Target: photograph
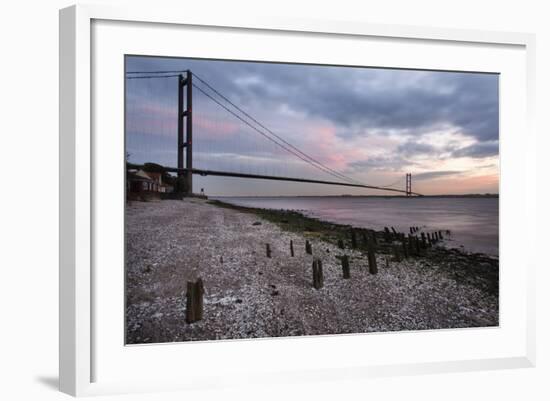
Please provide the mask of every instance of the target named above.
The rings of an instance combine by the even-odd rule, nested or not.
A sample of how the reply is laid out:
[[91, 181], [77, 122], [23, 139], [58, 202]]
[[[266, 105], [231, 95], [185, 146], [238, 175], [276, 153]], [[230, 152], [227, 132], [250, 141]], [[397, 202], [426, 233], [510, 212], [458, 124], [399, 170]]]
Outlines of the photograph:
[[111, 173], [124, 175], [124, 275], [125, 345], [206, 341], [499, 327], [499, 74], [473, 71], [448, 71], [394, 68], [390, 66], [305, 64], [274, 61], [203, 59], [126, 54], [124, 61], [124, 170]]

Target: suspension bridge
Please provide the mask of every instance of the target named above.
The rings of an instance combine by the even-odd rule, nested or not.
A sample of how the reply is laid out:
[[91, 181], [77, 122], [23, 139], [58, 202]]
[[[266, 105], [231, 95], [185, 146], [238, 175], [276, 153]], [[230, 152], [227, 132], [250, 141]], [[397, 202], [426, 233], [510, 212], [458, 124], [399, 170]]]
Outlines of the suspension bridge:
[[126, 73], [126, 137], [127, 153], [139, 159], [128, 164], [135, 168], [142, 167], [145, 162], [153, 162], [161, 166], [164, 172], [177, 174], [176, 191], [183, 194], [193, 194], [193, 176], [210, 176], [306, 183], [370, 189], [403, 194], [408, 197], [422, 195], [412, 191], [412, 176], [409, 172], [405, 178], [405, 190], [397, 186], [401, 179], [388, 185], [371, 185], [357, 180], [331, 167], [294, 144], [262, 123], [258, 117], [253, 116], [209, 82], [190, 70], [175, 71], [131, 71]]

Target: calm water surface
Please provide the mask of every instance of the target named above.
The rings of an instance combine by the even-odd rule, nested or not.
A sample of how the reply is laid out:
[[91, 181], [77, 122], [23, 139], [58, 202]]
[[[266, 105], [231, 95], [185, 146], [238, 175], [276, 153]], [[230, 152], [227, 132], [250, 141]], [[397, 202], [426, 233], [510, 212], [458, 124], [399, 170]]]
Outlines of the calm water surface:
[[451, 238], [444, 242], [450, 247], [463, 247], [470, 252], [480, 252], [498, 257], [498, 226], [499, 204], [497, 198], [380, 198], [358, 197], [218, 197], [222, 201], [243, 206], [274, 209], [297, 210], [308, 216], [331, 222], [381, 230], [385, 227], [394, 226], [398, 231], [409, 233], [409, 226], [419, 226], [426, 230], [451, 230]]

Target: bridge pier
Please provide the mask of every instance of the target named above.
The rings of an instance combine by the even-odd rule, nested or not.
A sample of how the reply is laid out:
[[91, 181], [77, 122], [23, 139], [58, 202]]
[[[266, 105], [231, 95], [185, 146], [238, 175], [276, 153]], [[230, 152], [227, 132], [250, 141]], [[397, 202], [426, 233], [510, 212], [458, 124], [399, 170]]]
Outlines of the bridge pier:
[[412, 195], [412, 175], [411, 173], [407, 173], [406, 176], [406, 195], [407, 197], [411, 197]]
[[[193, 131], [192, 112], [192, 72], [188, 70], [185, 77], [180, 73], [178, 83], [178, 171], [178, 184], [176, 190], [183, 195], [189, 195], [193, 194], [193, 180], [192, 176], [193, 162], [192, 131]], [[184, 163], [184, 148], [185, 150], [185, 166]], [[183, 172], [184, 168], [188, 170]], [[184, 134], [184, 126], [185, 128], [185, 137]]]

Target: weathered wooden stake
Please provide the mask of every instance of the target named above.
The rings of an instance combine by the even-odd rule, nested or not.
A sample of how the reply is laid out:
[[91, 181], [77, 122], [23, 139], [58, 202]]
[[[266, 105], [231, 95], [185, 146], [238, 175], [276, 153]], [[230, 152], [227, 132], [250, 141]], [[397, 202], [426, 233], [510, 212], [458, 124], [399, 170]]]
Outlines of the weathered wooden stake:
[[266, 246], [266, 256], [269, 258], [271, 258], [271, 253], [270, 244], [267, 243]]
[[344, 243], [342, 239], [339, 239], [338, 242], [338, 246], [340, 249], [344, 249]]
[[394, 227], [392, 225], [391, 229], [394, 235], [397, 236], [398, 234]]
[[394, 245], [393, 247], [394, 255], [394, 259], [396, 262], [400, 262], [402, 260], [401, 255], [401, 249], [398, 245]]
[[414, 236], [414, 239], [416, 251], [416, 255], [419, 256], [421, 255], [421, 247], [420, 242], [417, 236]]
[[357, 247], [357, 242], [355, 230], [352, 229], [351, 232], [351, 245], [353, 249], [356, 249]]
[[290, 249], [291, 257], [294, 257], [294, 251], [293, 242], [294, 241], [290, 240]]
[[310, 243], [307, 239], [306, 241], [305, 246], [306, 253], [311, 255], [312, 253], [312, 248]]
[[425, 250], [427, 248], [426, 237], [424, 232], [422, 232], [421, 235], [422, 241], [422, 245]]
[[196, 282], [187, 282], [186, 305], [186, 322], [189, 324], [201, 320], [203, 316], [203, 299], [204, 289], [203, 282], [200, 277]]
[[323, 287], [324, 283], [323, 272], [322, 267], [322, 263], [320, 259], [318, 259], [313, 261], [313, 286], [315, 289], [319, 289]]
[[401, 240], [402, 244], [402, 248], [404, 257], [406, 260], [409, 257], [407, 244], [405, 238], [402, 238]]
[[374, 246], [370, 245], [368, 249], [367, 253], [369, 268], [369, 273], [372, 274], [377, 274], [378, 271], [377, 266], [375, 251], [375, 250]]
[[442, 231], [438, 231], [439, 239], [442, 240], [443, 240], [443, 238]]
[[391, 239], [391, 234], [388, 228], [389, 227], [384, 227], [384, 238], [387, 243], [391, 242], [392, 238]]
[[349, 260], [348, 255], [343, 255], [341, 258], [342, 267], [343, 271], [343, 278], [345, 279], [349, 279], [350, 277], [350, 271]]
[[361, 231], [363, 243], [364, 247], [367, 247], [369, 242], [368, 239], [367, 231], [363, 230]]
[[408, 247], [409, 253], [411, 256], [416, 255], [414, 241], [414, 237], [410, 234], [409, 233], [408, 242]]
[[374, 244], [377, 245], [378, 245], [378, 240], [377, 242], [376, 234], [374, 230], [372, 230], [371, 233], [371, 238]]

